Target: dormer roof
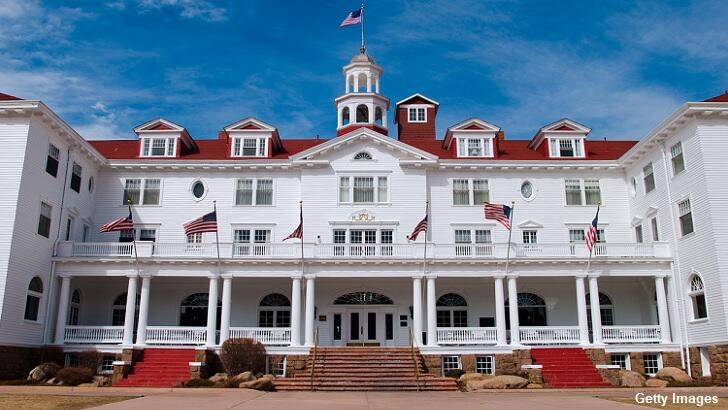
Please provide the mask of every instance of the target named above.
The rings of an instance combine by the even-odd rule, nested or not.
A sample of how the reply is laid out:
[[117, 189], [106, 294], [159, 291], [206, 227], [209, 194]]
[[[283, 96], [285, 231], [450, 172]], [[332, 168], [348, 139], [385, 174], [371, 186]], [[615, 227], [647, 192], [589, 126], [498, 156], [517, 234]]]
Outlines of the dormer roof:
[[188, 150], [193, 150], [197, 149], [197, 145], [185, 127], [163, 118], [160, 117], [144, 123], [134, 128], [133, 130], [140, 138], [144, 136], [153, 136], [159, 134], [171, 135], [178, 136]]
[[536, 149], [540, 146], [546, 134], [553, 134], [557, 135], [560, 134], [585, 137], [592, 130], [589, 127], [567, 118], [563, 118], [540, 128], [531, 140], [529, 144], [529, 148]]
[[276, 127], [253, 117], [248, 117], [228, 125], [223, 128], [223, 132], [225, 136], [240, 134], [248, 134], [252, 133], [256, 134], [260, 134], [260, 136], [270, 135], [272, 140], [272, 145], [274, 152], [281, 149], [282, 145], [278, 131]]
[[419, 93], [415, 93], [395, 103], [395, 114], [394, 123], [397, 124], [398, 122], [399, 111], [398, 109], [400, 105], [409, 104], [420, 104], [431, 105], [434, 109], [436, 113], [439, 107], [439, 103], [438, 102], [423, 95]]

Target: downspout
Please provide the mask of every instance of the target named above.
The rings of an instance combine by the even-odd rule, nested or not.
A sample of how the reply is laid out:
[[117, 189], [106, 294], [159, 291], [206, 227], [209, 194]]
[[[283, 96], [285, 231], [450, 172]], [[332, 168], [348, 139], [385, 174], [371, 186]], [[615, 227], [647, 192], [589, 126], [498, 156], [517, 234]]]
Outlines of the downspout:
[[678, 238], [677, 228], [675, 224], [676, 218], [674, 214], [673, 200], [668, 173], [668, 164], [665, 143], [661, 143], [661, 152], [662, 156], [666, 189], [669, 209], [671, 230], [672, 232], [674, 261], [671, 266], [677, 293], [674, 303], [681, 313], [679, 316], [682, 320], [681, 326], [683, 336], [680, 343], [681, 353], [681, 357], [683, 361], [683, 365], [687, 370], [688, 374], [692, 377], [690, 352], [689, 349], [689, 339], [687, 327], [687, 319], [684, 304], [684, 297], [683, 283], [680, 272], [681, 272], [679, 253], [677, 244]]

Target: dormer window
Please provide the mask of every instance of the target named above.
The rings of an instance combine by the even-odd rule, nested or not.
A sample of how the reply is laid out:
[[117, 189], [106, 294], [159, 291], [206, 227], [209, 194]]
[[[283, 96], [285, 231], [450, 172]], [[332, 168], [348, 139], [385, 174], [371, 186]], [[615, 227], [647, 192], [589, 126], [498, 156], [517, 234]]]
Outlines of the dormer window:
[[426, 107], [418, 106], [408, 107], [408, 122], [427, 122]]
[[556, 158], [568, 158], [572, 157], [577, 158], [584, 158], [583, 139], [579, 138], [549, 138], [550, 150], [550, 156]]
[[176, 148], [176, 138], [143, 137], [142, 140], [142, 144], [141, 157], [174, 157]]
[[492, 142], [492, 138], [488, 137], [468, 137], [466, 138], [457, 138], [457, 147], [458, 157], [462, 158], [473, 157], [493, 157]]
[[267, 157], [267, 138], [255, 137], [236, 137], [233, 139], [232, 156], [241, 157]]

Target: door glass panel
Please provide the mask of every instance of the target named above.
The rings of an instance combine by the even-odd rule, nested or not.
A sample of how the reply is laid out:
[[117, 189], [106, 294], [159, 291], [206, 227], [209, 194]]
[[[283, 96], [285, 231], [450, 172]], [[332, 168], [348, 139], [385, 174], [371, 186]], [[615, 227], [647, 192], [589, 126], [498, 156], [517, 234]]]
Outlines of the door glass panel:
[[[368, 231], [364, 231], [365, 236], [364, 237], [364, 242], [367, 244], [374, 244], [376, 243], [377, 231], [375, 230], [366, 230]], [[367, 246], [364, 251], [366, 256], [373, 256], [375, 253], [375, 246]]]
[[350, 339], [353, 340], [359, 340], [359, 333], [360, 329], [359, 318], [359, 313], [357, 312], [351, 312], [350, 315]]
[[[351, 230], [350, 233], [350, 244], [359, 244], [363, 243], [363, 230]], [[358, 246], [352, 245], [350, 251], [351, 256], [362, 256], [362, 247]]]
[[451, 327], [451, 315], [449, 310], [438, 310], [437, 313], [437, 327]]
[[341, 328], [342, 316], [340, 313], [336, 313], [333, 317], [333, 324], [334, 328], [333, 337], [334, 340], [341, 340], [342, 333]]
[[393, 334], [393, 330], [394, 326], [393, 321], [393, 314], [389, 313], [385, 314], [385, 334], [386, 340], [392, 340], [394, 339]]
[[376, 312], [368, 312], [367, 327], [367, 336], [368, 340], [375, 340], [377, 339], [376, 330]]

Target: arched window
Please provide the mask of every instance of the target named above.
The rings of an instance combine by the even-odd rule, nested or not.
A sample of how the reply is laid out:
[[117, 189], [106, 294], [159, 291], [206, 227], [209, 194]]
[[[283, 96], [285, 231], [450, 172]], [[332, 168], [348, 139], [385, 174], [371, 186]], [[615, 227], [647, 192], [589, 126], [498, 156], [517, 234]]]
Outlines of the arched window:
[[258, 327], [290, 327], [290, 314], [291, 304], [289, 299], [284, 295], [277, 293], [267, 294], [260, 302], [259, 307], [259, 318]]
[[375, 124], [381, 126], [382, 126], [383, 122], [383, 112], [381, 108], [380, 107], [376, 107], [375, 110]]
[[[545, 301], [540, 296], [530, 293], [518, 293], [517, 297], [519, 321], [519, 326], [547, 326], [546, 308]], [[507, 328], [510, 329], [509, 315], [506, 315], [506, 320]], [[507, 310], [510, 301], [506, 300], [505, 305]]]
[[358, 88], [357, 92], [367, 92], [367, 78], [366, 74], [362, 73], [360, 73], [358, 77]]
[[[613, 305], [611, 300], [605, 293], [599, 292], [600, 313], [601, 323], [604, 326], [614, 326], [614, 320]], [[591, 328], [592, 330], [591, 304], [590, 294], [586, 293], [587, 315], [588, 325], [591, 332]]]
[[690, 288], [688, 294], [692, 302], [693, 320], [708, 318], [707, 310], [707, 306], [703, 281], [699, 275], [693, 274], [690, 280]]
[[70, 307], [69, 309], [68, 324], [74, 326], [79, 324], [79, 319], [81, 300], [81, 296], [80, 291], [77, 289], [72, 293]]
[[[112, 312], [112, 326], [124, 326], [126, 306], [127, 293], [123, 293], [116, 297], [113, 303]], [[135, 325], [138, 319], [139, 309], [140, 296], [138, 293], [135, 300]]]
[[26, 302], [24, 316], [24, 320], [37, 321], [38, 319], [40, 303], [43, 291], [43, 284], [41, 278], [37, 277], [32, 278], [29, 284], [26, 298]]
[[367, 152], [359, 152], [354, 156], [354, 160], [371, 160], [373, 159], [371, 155]]
[[361, 104], [357, 106], [356, 111], [356, 122], [359, 123], [365, 123], [369, 122], [369, 107], [363, 104]]
[[[180, 315], [179, 324], [180, 326], [201, 327], [206, 326], [207, 322], [208, 302], [208, 293], [195, 293], [184, 298], [180, 304]], [[218, 328], [220, 323], [219, 318], [221, 311], [221, 303], [218, 298], [217, 311], [218, 320], [215, 321]]]
[[437, 323], [437, 327], [468, 327], [467, 312], [467, 303], [464, 297], [455, 293], [447, 293], [439, 297], [436, 303], [437, 309], [437, 315], [436, 319]]
[[349, 107], [344, 107], [342, 110], [342, 122], [341, 120], [342, 126], [348, 125], [351, 122], [350, 113]]
[[394, 303], [389, 297], [375, 292], [361, 291], [363, 292], [355, 292], [342, 295], [337, 298], [334, 302], [335, 305], [390, 305]]

